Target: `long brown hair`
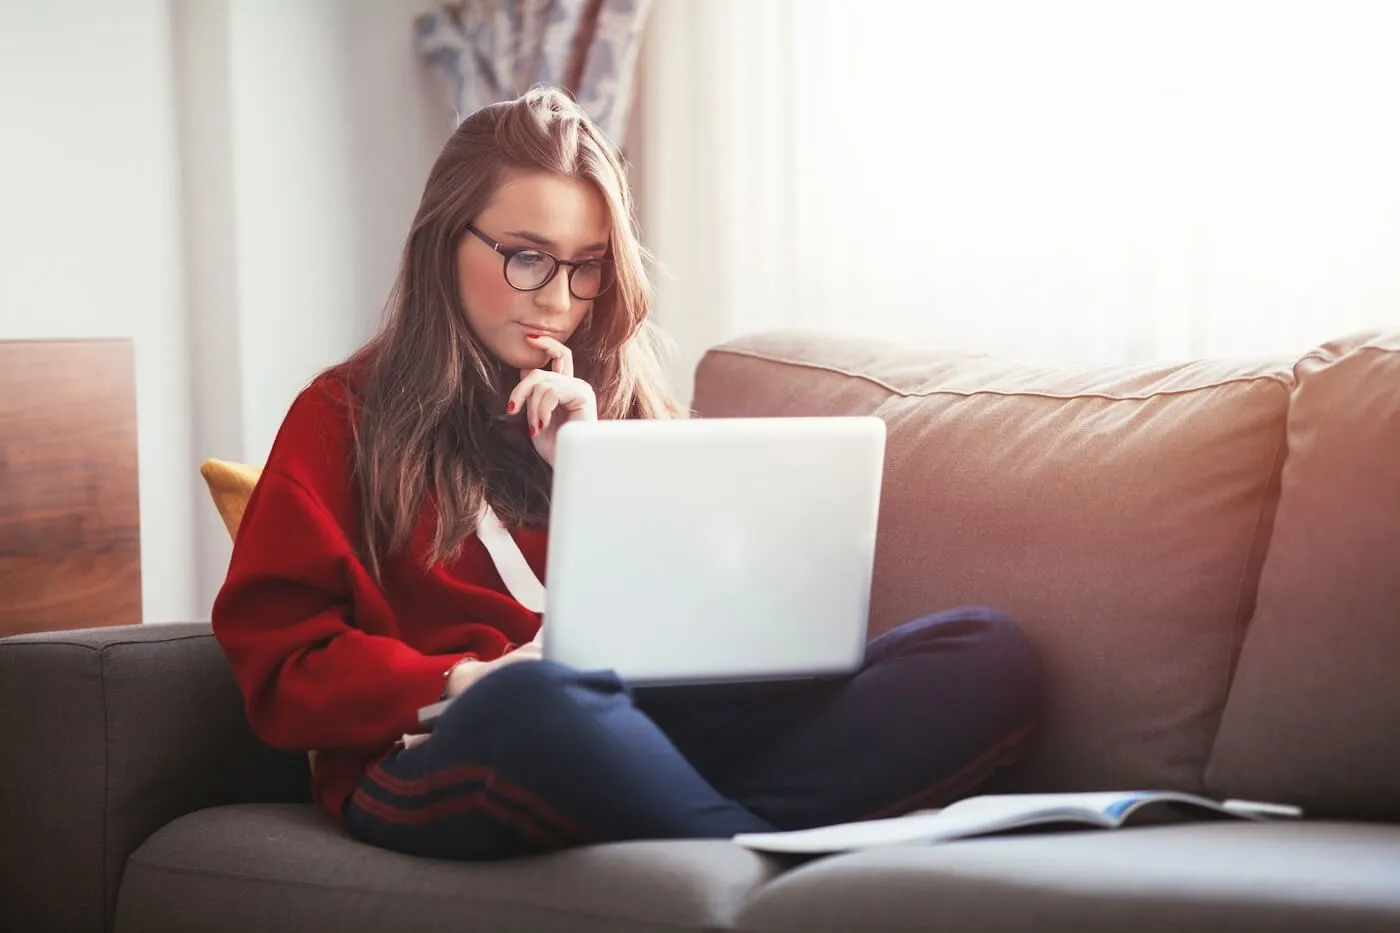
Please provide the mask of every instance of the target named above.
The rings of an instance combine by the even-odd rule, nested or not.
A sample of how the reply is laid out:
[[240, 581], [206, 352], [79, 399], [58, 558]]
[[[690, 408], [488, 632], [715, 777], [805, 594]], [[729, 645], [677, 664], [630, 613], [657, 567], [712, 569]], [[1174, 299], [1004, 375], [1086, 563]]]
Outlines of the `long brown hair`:
[[616, 268], [616, 284], [597, 300], [570, 342], [576, 374], [595, 389], [600, 419], [674, 417], [682, 414], [663, 385], [656, 333], [649, 321], [651, 295], [623, 160], [582, 109], [563, 91], [537, 88], [514, 100], [492, 104], [466, 118], [452, 134], [432, 167], [404, 249], [400, 268], [380, 331], [343, 366], [354, 415], [354, 475], [360, 512], [359, 556], [378, 580], [385, 560], [405, 546], [428, 504], [434, 507], [436, 526], [424, 564], [452, 559], [475, 528], [482, 502], [487, 500], [507, 526], [546, 524], [552, 473], [518, 423], [502, 419], [504, 402], [520, 374], [497, 360], [469, 329], [458, 297], [457, 250], [471, 220], [485, 208], [509, 171], [545, 171], [594, 183], [605, 198], [612, 220], [609, 254]]

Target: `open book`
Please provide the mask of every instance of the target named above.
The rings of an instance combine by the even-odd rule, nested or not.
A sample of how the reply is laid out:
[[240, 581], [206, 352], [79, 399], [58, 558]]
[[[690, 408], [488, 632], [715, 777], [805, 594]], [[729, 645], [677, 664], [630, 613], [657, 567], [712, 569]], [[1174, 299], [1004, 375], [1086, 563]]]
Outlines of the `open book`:
[[1115, 828], [1133, 824], [1232, 818], [1255, 820], [1301, 817], [1301, 810], [1294, 806], [1233, 800], [1219, 802], [1190, 794], [1165, 791], [1129, 791], [1077, 793], [988, 795], [966, 798], [939, 810], [918, 811], [901, 817], [839, 824], [798, 831], [736, 835], [733, 841], [750, 849], [777, 853], [817, 854], [904, 845], [930, 844], [1036, 827]]

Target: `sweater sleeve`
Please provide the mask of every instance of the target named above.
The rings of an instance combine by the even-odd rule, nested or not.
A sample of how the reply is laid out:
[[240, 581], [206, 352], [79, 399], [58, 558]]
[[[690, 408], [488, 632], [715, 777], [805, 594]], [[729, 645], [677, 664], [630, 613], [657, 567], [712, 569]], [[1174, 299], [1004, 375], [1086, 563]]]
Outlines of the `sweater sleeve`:
[[240, 685], [252, 731], [272, 746], [295, 751], [386, 747], [405, 733], [418, 731], [417, 709], [439, 699], [448, 667], [460, 660], [477, 656], [471, 651], [427, 656], [394, 637], [371, 634], [353, 624], [357, 612], [379, 614], [392, 631], [392, 611], [351, 547], [346, 533], [322, 501], [293, 478], [269, 467], [263, 474], [243, 517], [228, 574], [212, 610], [213, 629]]

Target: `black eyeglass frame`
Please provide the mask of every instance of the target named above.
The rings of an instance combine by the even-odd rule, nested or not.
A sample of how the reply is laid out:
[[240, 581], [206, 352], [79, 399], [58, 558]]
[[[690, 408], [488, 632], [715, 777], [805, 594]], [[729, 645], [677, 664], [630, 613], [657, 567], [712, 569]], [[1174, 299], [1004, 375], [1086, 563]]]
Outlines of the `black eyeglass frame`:
[[[466, 229], [503, 258], [502, 269], [503, 277], [511, 288], [523, 292], [537, 291], [545, 287], [556, 277], [561, 266], [568, 267], [568, 286], [570, 294], [577, 300], [590, 301], [599, 297], [611, 289], [616, 280], [614, 264], [610, 260], [599, 258], [571, 261], [559, 259], [548, 252], [538, 247], [507, 247], [485, 234], [473, 224], [468, 224]], [[554, 265], [540, 284], [529, 288], [522, 288], [512, 283], [507, 271], [510, 262], [517, 254], [534, 253], [548, 258]], [[584, 297], [573, 290], [573, 277], [579, 267], [595, 264], [600, 268], [603, 285], [596, 294]]]

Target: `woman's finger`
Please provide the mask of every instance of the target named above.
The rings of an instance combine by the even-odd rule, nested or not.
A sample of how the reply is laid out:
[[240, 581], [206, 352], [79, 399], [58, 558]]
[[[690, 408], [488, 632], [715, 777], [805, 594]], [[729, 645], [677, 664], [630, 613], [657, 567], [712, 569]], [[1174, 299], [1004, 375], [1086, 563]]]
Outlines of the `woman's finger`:
[[527, 423], [530, 435], [535, 436], [540, 429], [541, 417], [541, 403], [543, 395], [546, 390], [542, 382], [536, 381], [534, 390], [530, 393], [527, 404]]
[[522, 377], [520, 381], [510, 394], [507, 404], [507, 414], [514, 414], [522, 411], [529, 397], [544, 376], [543, 370], [521, 370]]
[[540, 334], [528, 336], [531, 343], [545, 352], [551, 358], [551, 371], [570, 378], [574, 376], [574, 369], [572, 351], [563, 343], [552, 336]]
[[592, 387], [582, 380], [575, 378], [565, 380], [557, 377], [546, 382], [554, 389], [559, 406], [569, 412], [571, 416], [596, 417], [596, 397]]
[[536, 399], [538, 417], [535, 423], [539, 430], [547, 429], [552, 420], [553, 413], [559, 402], [559, 397], [553, 386], [546, 384], [542, 384], [541, 388], [534, 393], [532, 397]]

